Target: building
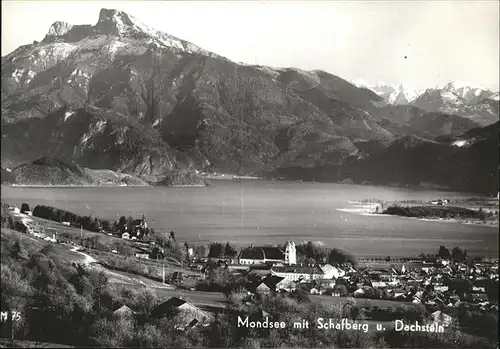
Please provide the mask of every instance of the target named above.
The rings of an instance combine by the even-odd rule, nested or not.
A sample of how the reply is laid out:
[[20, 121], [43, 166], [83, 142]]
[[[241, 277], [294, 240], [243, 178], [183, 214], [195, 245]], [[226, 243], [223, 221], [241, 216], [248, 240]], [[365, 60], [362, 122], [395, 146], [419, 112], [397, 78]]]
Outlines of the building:
[[295, 290], [295, 283], [292, 281], [288, 279], [282, 277], [276, 276], [272, 276], [270, 275], [265, 278], [258, 286], [256, 290], [259, 291], [259, 287], [261, 287], [261, 290], [265, 290], [264, 284], [269, 290], [276, 291], [291, 291]]
[[276, 247], [254, 247], [253, 245], [243, 250], [242, 250], [238, 258], [238, 263], [245, 265], [252, 264], [281, 263], [285, 263], [285, 253]]
[[294, 242], [292, 241], [288, 241], [285, 248], [285, 264], [291, 265], [295, 265], [296, 263], [296, 247]]
[[324, 274], [324, 279], [337, 279], [341, 277], [345, 276], [346, 272], [343, 270], [337, 267], [333, 266], [329, 264], [327, 264], [321, 267], [321, 268]]
[[303, 267], [283, 266], [278, 267], [271, 267], [271, 276], [278, 276], [293, 281], [310, 281], [324, 278], [324, 272], [318, 267]]
[[132, 318], [135, 316], [135, 312], [125, 305], [113, 312], [113, 317], [118, 318]]
[[453, 321], [453, 318], [449, 315], [439, 310], [431, 314], [430, 317], [431, 321], [436, 324], [440, 325], [444, 327], [447, 327], [451, 325]]
[[173, 297], [162, 303], [152, 310], [151, 316], [155, 318], [174, 317], [177, 319], [176, 329], [183, 330], [199, 325], [206, 326], [213, 320], [213, 316], [211, 314], [204, 311], [182, 299], [175, 297]]

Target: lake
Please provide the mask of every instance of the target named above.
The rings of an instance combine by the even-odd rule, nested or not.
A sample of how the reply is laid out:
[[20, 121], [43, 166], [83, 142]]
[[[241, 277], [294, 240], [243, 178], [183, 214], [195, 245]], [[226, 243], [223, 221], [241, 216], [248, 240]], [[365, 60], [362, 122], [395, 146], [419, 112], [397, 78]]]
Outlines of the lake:
[[428, 200], [441, 197], [452, 199], [477, 196], [473, 194], [369, 186], [256, 180], [228, 181], [212, 181], [212, 186], [199, 188], [135, 187], [65, 188], [35, 188], [2, 186], [2, 200], [20, 206], [25, 201], [32, 208], [39, 203], [86, 215], [91, 213], [100, 218], [116, 220], [121, 215], [139, 218], [145, 214], [150, 227], [158, 231], [174, 231], [178, 241], [189, 242], [228, 241], [238, 246], [273, 244], [282, 244], [290, 239], [298, 243], [305, 241], [323, 241], [327, 246], [345, 249], [357, 256], [413, 256], [423, 253], [436, 253], [441, 244], [451, 249], [456, 246], [467, 249], [469, 255], [498, 256], [498, 228], [453, 223], [421, 221], [399, 217], [367, 216], [338, 210], [353, 207], [351, 201], [367, 199], [394, 200]]

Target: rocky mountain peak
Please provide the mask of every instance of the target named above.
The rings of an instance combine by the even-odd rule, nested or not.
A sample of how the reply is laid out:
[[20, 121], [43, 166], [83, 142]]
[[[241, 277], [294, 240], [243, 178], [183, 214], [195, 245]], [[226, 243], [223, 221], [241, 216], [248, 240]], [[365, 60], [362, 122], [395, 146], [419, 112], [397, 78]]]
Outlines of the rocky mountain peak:
[[51, 26], [47, 34], [47, 35], [52, 36], [61, 36], [65, 35], [72, 29], [73, 25], [66, 22], [60, 21], [55, 21]]
[[101, 9], [99, 15], [99, 20], [97, 21], [112, 20], [116, 20], [118, 19], [126, 23], [128, 22], [129, 26], [132, 22], [129, 15], [122, 11], [121, 11], [114, 9], [103, 9], [105, 8]]
[[127, 31], [131, 29], [136, 29], [141, 26], [140, 23], [124, 12], [118, 10], [112, 9], [101, 9], [98, 22], [95, 27], [97, 32], [100, 34], [111, 35], [120, 35]]

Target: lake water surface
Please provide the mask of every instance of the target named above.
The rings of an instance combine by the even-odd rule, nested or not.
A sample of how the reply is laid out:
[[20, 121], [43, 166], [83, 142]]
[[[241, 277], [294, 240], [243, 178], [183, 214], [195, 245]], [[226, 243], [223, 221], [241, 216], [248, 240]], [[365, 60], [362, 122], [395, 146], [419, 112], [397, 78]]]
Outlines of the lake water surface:
[[466, 248], [470, 255], [498, 256], [498, 228], [453, 223], [420, 221], [398, 217], [368, 216], [338, 210], [352, 207], [351, 201], [367, 199], [394, 200], [428, 200], [441, 197], [452, 199], [478, 195], [427, 190], [413, 190], [384, 187], [278, 181], [243, 180], [239, 181], [212, 181], [212, 186], [199, 188], [133, 187], [69, 188], [35, 188], [2, 186], [2, 201], [19, 205], [26, 201], [32, 208], [39, 204], [49, 205], [87, 216], [90, 212], [99, 218], [114, 219], [121, 215], [139, 218], [145, 214], [150, 227], [158, 231], [175, 231], [177, 240], [184, 242], [228, 241], [239, 246], [246, 246], [250, 244], [282, 244], [289, 239], [298, 243], [305, 241], [322, 241], [328, 246], [346, 249], [357, 256], [413, 256], [422, 253], [436, 253], [441, 243], [450, 249], [456, 246]]

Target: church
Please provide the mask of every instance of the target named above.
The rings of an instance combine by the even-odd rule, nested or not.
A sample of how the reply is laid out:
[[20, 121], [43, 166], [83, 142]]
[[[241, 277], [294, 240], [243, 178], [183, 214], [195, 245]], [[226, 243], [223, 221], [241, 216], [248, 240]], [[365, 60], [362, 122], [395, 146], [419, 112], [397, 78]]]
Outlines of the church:
[[251, 245], [251, 246], [241, 251], [241, 252], [238, 258], [238, 263], [243, 265], [260, 264], [279, 264], [296, 265], [296, 252], [295, 243], [292, 241], [288, 241], [284, 251], [276, 247], [270, 247], [264, 246], [260, 247]]

